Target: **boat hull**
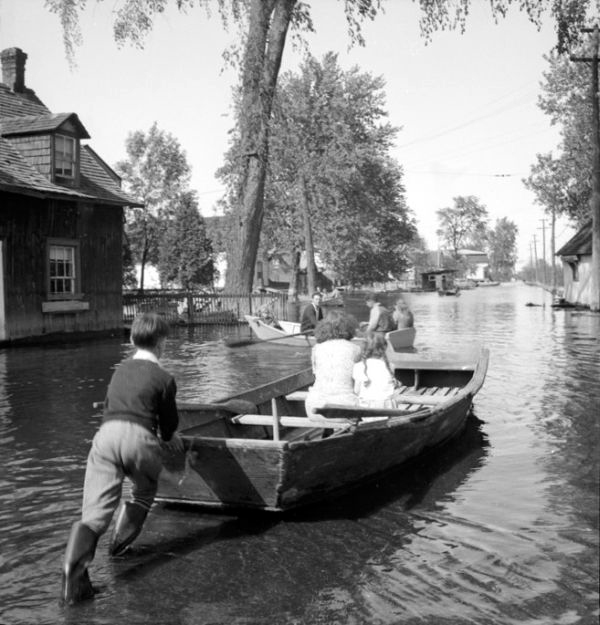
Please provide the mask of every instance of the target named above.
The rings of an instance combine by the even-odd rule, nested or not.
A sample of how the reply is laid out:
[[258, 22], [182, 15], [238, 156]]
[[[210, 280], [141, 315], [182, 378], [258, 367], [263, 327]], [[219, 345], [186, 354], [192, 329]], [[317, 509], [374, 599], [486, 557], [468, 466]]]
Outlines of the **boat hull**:
[[[243, 400], [256, 408], [253, 415], [231, 415], [217, 409], [198, 408], [193, 405], [181, 405], [181, 433], [186, 449], [185, 453], [165, 455], [157, 496], [157, 501], [181, 503], [207, 507], [283, 511], [334, 496], [399, 465], [413, 457], [458, 435], [464, 427], [474, 395], [482, 385], [487, 367], [487, 352], [475, 363], [408, 361], [399, 353], [393, 363], [397, 377], [407, 392], [405, 409], [388, 410], [392, 415], [363, 418], [353, 425], [322, 420], [319, 424], [305, 418], [302, 393], [312, 382], [312, 372], [307, 370], [246, 392], [222, 399], [220, 403]], [[288, 427], [287, 423], [303, 421], [303, 427]], [[343, 407], [351, 420], [353, 408]]]
[[[265, 324], [259, 317], [251, 315], [244, 315], [254, 335], [260, 340], [269, 341], [273, 340], [274, 344], [297, 347], [311, 347], [315, 344], [315, 340], [313, 336], [302, 335], [294, 336], [300, 333], [300, 323], [285, 321], [279, 321], [281, 329]], [[416, 329], [414, 328], [405, 328], [393, 331], [386, 334], [386, 338], [391, 349], [398, 350], [410, 348], [413, 346], [416, 335]], [[357, 336], [357, 340], [363, 340]]]

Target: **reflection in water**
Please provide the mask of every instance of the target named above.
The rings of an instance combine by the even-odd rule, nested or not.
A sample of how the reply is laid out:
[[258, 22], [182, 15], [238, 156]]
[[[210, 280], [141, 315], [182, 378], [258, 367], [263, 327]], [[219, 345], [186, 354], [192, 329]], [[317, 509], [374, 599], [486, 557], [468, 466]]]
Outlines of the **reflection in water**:
[[[464, 292], [460, 298], [441, 298], [434, 294], [406, 294], [417, 325], [416, 349], [421, 352], [458, 351], [483, 341], [491, 350], [490, 368], [463, 437], [334, 501], [283, 515], [232, 516], [157, 505], [131, 555], [111, 561], [103, 538], [91, 571], [100, 592], [94, 601], [67, 611], [57, 606], [60, 561], [70, 524], [79, 512], [85, 457], [99, 419], [90, 404], [103, 398], [112, 367], [130, 351], [120, 340], [0, 351], [0, 623], [137, 623], [332, 624], [460, 623], [495, 624], [597, 623], [598, 612], [598, 491], [600, 376], [600, 315], [551, 309], [548, 294], [527, 287], [505, 286]], [[180, 400], [210, 400], [308, 366], [309, 350], [263, 344], [229, 350], [222, 340], [232, 334], [247, 338], [248, 328], [179, 328], [170, 340], [164, 365], [177, 376]], [[359, 296], [346, 305], [360, 319], [366, 319], [367, 309]]]

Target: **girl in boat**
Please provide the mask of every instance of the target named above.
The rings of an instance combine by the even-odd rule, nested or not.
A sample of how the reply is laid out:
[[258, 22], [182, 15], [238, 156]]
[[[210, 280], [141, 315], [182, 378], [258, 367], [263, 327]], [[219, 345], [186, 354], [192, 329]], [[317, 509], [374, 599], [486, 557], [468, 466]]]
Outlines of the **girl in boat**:
[[311, 352], [311, 359], [315, 380], [314, 384], [309, 389], [305, 404], [306, 413], [309, 418], [321, 418], [314, 409], [328, 403], [334, 404], [357, 405], [357, 397], [354, 392], [354, 385], [352, 375], [354, 365], [360, 358], [361, 351], [359, 346], [351, 340], [356, 335], [357, 323], [353, 316], [340, 311], [335, 310], [328, 313], [324, 320], [318, 323], [315, 329], [315, 335], [316, 343]]
[[367, 332], [362, 350], [361, 360], [354, 365], [353, 370], [354, 390], [358, 397], [358, 405], [370, 407], [394, 407], [393, 397], [397, 386], [397, 382], [386, 355], [387, 343], [383, 335], [377, 332]]
[[414, 327], [414, 319], [413, 314], [404, 300], [401, 298], [397, 300], [392, 316], [397, 329], [410, 328]]

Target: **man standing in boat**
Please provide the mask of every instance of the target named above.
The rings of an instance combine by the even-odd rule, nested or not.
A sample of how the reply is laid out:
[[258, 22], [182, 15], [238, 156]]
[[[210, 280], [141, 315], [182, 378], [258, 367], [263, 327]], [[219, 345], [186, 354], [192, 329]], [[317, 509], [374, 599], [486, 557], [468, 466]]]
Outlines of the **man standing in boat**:
[[314, 329], [319, 321], [323, 319], [323, 312], [321, 306], [322, 296], [320, 292], [315, 292], [312, 296], [312, 300], [310, 304], [305, 307], [302, 314], [300, 332], [307, 332]]
[[369, 331], [385, 333], [392, 331], [396, 329], [396, 324], [391, 313], [381, 302], [381, 297], [379, 294], [369, 293], [365, 299], [365, 303], [370, 309], [369, 322], [363, 322], [360, 329], [365, 332]]

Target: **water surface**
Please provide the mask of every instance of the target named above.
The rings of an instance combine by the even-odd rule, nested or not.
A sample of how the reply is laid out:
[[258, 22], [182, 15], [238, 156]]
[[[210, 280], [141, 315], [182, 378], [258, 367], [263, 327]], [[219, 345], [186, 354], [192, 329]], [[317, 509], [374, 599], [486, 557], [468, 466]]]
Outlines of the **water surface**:
[[[600, 316], [584, 311], [552, 310], [548, 294], [519, 284], [464, 291], [460, 298], [423, 294], [406, 295], [416, 317], [418, 351], [455, 351], [484, 342], [492, 353], [488, 374], [462, 438], [382, 479], [327, 504], [283, 516], [262, 515], [234, 516], [156, 506], [131, 554], [113, 561], [106, 554], [107, 538], [102, 537], [90, 574], [100, 592], [92, 602], [68, 609], [58, 606], [60, 562], [71, 524], [79, 513], [85, 458], [99, 419], [91, 404], [102, 399], [113, 368], [130, 350], [119, 338], [67, 345], [0, 350], [0, 621], [7, 625], [44, 623], [233, 625], [286, 624], [454, 624], [585, 625], [598, 622], [598, 523], [600, 376]], [[177, 377], [180, 400], [211, 400], [309, 366], [308, 350], [262, 344], [230, 350], [222, 341], [227, 335], [248, 336], [244, 328], [181, 328], [169, 341], [164, 365]], [[359, 298], [347, 306], [363, 320], [368, 312]]]

